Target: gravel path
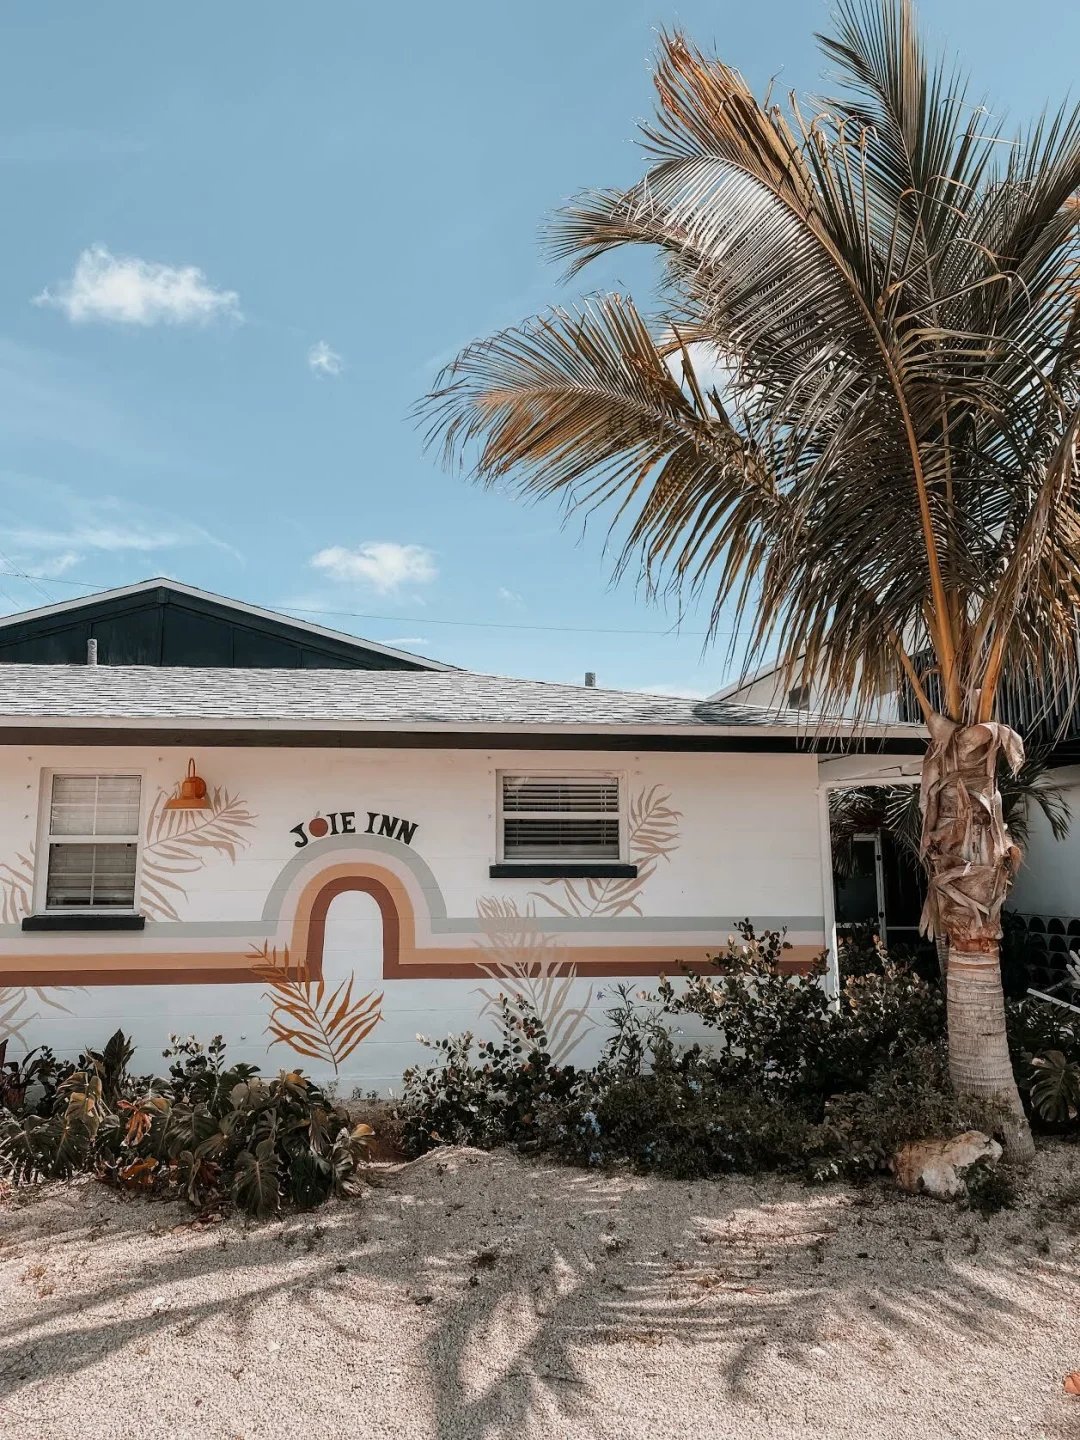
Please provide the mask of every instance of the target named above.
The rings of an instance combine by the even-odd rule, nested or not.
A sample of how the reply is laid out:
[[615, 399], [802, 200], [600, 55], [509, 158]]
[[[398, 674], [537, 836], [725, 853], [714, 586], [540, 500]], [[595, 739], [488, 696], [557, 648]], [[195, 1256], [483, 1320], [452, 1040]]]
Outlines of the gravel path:
[[362, 1198], [279, 1223], [200, 1225], [183, 1209], [116, 1195], [91, 1181], [56, 1185], [0, 1203], [0, 1435], [25, 1440], [275, 1440], [280, 1437], [452, 1440], [552, 1437], [556, 1440], [787, 1440], [787, 1436], [1015, 1440], [1080, 1436], [1080, 1401], [1064, 1397], [1061, 1377], [1080, 1362], [1080, 1151], [1055, 1146], [1043, 1151], [1022, 1208], [985, 1220], [927, 1200], [901, 1201], [877, 1187], [864, 1191], [745, 1180], [691, 1184], [589, 1174], [465, 1150], [437, 1152], [409, 1165], [379, 1167]]

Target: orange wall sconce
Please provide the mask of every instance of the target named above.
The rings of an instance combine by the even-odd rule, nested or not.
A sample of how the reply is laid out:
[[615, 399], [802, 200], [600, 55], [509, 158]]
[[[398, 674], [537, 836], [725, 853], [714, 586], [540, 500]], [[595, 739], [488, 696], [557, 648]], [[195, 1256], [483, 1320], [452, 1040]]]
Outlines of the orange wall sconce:
[[178, 783], [175, 794], [164, 804], [164, 810], [192, 810], [207, 809], [212, 806], [208, 795], [206, 782], [197, 774], [194, 759], [190, 758], [188, 764], [187, 774], [184, 779]]

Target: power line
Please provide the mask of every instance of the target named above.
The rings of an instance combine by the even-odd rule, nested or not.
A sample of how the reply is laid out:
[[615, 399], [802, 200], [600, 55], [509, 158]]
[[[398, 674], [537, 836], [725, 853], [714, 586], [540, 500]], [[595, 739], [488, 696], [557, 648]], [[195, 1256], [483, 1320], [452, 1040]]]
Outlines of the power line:
[[[567, 626], [505, 622], [462, 620], [422, 615], [417, 616], [316, 608], [282, 604], [263, 604], [260, 608], [295, 614], [368, 620], [423, 627], [430, 625], [537, 632], [639, 636], [711, 638], [728, 637], [747, 632], [745, 628], [729, 628], [710, 631], [680, 629], [677, 625], [662, 629]], [[49, 576], [34, 577], [14, 569], [0, 570], [0, 575], [34, 582], [41, 579], [94, 592], [109, 590], [112, 586]]]

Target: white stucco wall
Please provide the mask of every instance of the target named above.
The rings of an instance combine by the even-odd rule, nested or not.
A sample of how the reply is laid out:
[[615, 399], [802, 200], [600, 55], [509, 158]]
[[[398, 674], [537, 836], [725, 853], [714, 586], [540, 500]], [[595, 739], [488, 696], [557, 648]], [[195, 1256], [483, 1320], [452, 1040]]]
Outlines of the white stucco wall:
[[1029, 841], [1021, 869], [1014, 883], [1009, 902], [1010, 908], [1033, 914], [1070, 918], [1080, 916], [1080, 765], [1054, 771], [1052, 780], [1063, 787], [1073, 817], [1068, 834], [1060, 841], [1056, 840], [1041, 812], [1032, 812]]
[[[137, 1068], [156, 1069], [169, 1033], [225, 1036], [232, 1054], [274, 1071], [298, 1058], [266, 1032], [280, 994], [253, 970], [260, 945], [280, 960], [289, 945], [294, 967], [312, 931], [304, 908], [323, 875], [378, 874], [401, 899], [416, 944], [402, 940], [400, 967], [386, 971], [383, 915], [370, 894], [345, 891], [329, 903], [322, 952], [325, 996], [351, 980], [353, 1001], [370, 994], [373, 1028], [340, 1064], [303, 1059], [306, 1070], [337, 1081], [340, 1091], [396, 1089], [404, 1067], [424, 1057], [415, 1036], [488, 1027], [483, 1008], [500, 989], [525, 987], [536, 964], [572, 972], [568, 987], [532, 977], [542, 1004], [552, 1006], [568, 1059], [595, 1055], [604, 1036], [598, 1025], [621, 975], [640, 988], [675, 959], [699, 961], [722, 946], [735, 920], [748, 913], [757, 923], [788, 923], [800, 954], [821, 950], [824, 938], [816, 758], [811, 755], [313, 749], [195, 748], [191, 753], [211, 789], [225, 788], [248, 821], [236, 829], [234, 852], [202, 846], [177, 860], [167, 843], [146, 830], [154, 803], [184, 774], [189, 751], [165, 748], [8, 748], [0, 761], [0, 991], [13, 1049], [47, 1043], [66, 1055], [102, 1042], [119, 1025], [138, 1042]], [[40, 908], [41, 805], [43, 779], [55, 770], [142, 774], [144, 823], [140, 907], [150, 918], [142, 933], [23, 932], [22, 914]], [[651, 826], [639, 827], [629, 849], [640, 864], [640, 884], [493, 879], [488, 870], [497, 857], [497, 775], [499, 771], [618, 771], [629, 801], [658, 803], [667, 856], [649, 852]], [[293, 827], [315, 816], [352, 810], [362, 831], [368, 811], [416, 822], [412, 842], [361, 835], [315, 838], [299, 849]], [[164, 864], [175, 918], [154, 910], [152, 891]], [[109, 983], [122, 971], [140, 983]], [[210, 973], [234, 977], [202, 984]]]
[[[725, 689], [717, 693], [730, 701], [775, 710], [789, 710], [788, 697], [791, 687], [783, 682], [782, 672], [771, 671], [757, 678], [748, 679], [745, 684], [733, 689]], [[851, 700], [838, 707], [835, 703], [828, 703], [822, 687], [815, 680], [811, 680], [809, 704], [801, 708], [816, 714], [824, 713], [850, 718], [856, 717], [857, 708]], [[899, 705], [896, 693], [891, 691], [880, 697], [869, 718], [878, 723], [891, 723], [899, 720]]]

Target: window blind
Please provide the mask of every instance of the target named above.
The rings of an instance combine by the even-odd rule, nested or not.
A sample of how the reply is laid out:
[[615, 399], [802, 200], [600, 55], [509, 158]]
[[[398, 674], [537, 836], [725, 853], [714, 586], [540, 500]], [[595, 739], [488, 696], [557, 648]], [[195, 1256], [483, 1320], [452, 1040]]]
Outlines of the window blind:
[[140, 816], [141, 781], [138, 775], [54, 775], [50, 796], [46, 909], [134, 908]]
[[503, 859], [509, 861], [588, 860], [619, 861], [621, 846], [618, 777], [606, 776], [558, 777], [521, 775], [504, 775], [502, 789], [503, 833]]

